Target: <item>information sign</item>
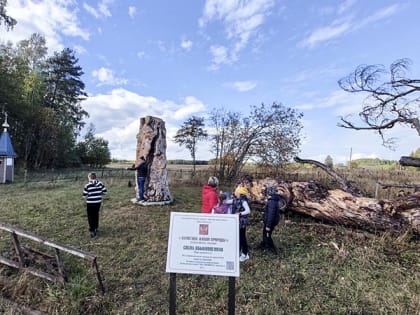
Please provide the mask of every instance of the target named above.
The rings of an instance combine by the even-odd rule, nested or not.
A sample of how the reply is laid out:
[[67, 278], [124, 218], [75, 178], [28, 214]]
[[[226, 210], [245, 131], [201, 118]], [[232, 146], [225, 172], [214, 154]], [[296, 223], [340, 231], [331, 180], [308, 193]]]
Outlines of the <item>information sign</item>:
[[166, 272], [171, 273], [182, 273], [193, 274], [214, 275], [234, 277], [239, 277], [239, 224], [237, 215], [223, 214], [204, 214], [177, 212], [171, 212], [166, 268]]

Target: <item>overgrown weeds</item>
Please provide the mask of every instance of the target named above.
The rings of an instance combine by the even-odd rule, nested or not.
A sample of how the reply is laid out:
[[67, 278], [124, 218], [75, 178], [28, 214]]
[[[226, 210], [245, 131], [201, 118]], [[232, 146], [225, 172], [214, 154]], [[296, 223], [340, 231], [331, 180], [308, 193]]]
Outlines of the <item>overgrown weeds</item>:
[[[135, 192], [124, 181], [115, 180], [108, 186], [109, 194], [101, 210], [99, 237], [92, 240], [88, 235], [84, 201], [81, 196], [82, 182], [55, 183], [46, 187], [36, 184], [0, 186], [0, 221], [67, 245], [71, 245], [97, 255], [100, 272], [103, 278], [106, 291], [103, 296], [98, 289], [94, 273], [83, 260], [65, 254], [64, 264], [70, 280], [64, 287], [3, 266], [0, 271], [0, 289], [2, 296], [15, 302], [51, 314], [168, 314], [169, 276], [165, 272], [167, 241], [170, 211], [200, 212], [200, 185], [181, 186], [173, 184], [170, 189], [176, 200], [172, 205], [160, 207], [139, 207], [129, 202]], [[420, 245], [409, 234], [397, 236], [386, 233], [377, 235], [313, 221], [296, 215], [288, 214], [272, 236], [279, 249], [278, 255], [254, 249], [261, 237], [261, 212], [254, 211], [248, 233], [248, 240], [251, 246], [251, 259], [241, 265], [241, 275], [236, 281], [236, 314], [420, 314]], [[192, 275], [177, 275], [177, 314], [227, 314], [228, 279], [223, 277]], [[0, 252], [10, 251], [12, 246], [8, 235], [0, 234]], [[10, 313], [11, 306], [0, 301], [0, 309]]]

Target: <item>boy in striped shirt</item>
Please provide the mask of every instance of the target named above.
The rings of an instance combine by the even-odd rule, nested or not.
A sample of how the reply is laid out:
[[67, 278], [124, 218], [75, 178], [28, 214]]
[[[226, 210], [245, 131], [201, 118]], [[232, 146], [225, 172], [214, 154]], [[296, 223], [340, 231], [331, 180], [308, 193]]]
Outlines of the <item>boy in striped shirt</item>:
[[83, 195], [86, 199], [87, 211], [88, 220], [90, 235], [92, 238], [97, 236], [97, 232], [99, 220], [99, 212], [101, 205], [102, 199], [102, 195], [107, 193], [107, 190], [103, 183], [97, 180], [95, 173], [88, 173], [88, 183], [84, 187], [83, 191]]

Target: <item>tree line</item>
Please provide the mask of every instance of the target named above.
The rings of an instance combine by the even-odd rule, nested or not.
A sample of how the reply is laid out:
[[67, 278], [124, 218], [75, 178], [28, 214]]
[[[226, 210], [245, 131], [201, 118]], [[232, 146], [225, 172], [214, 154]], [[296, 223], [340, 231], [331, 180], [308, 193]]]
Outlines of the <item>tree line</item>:
[[33, 34], [29, 39], [20, 41], [15, 45], [9, 42], [0, 44], [0, 110], [8, 113], [9, 131], [13, 140], [13, 145], [17, 155], [17, 165], [29, 169], [71, 167], [83, 165], [100, 166], [107, 164], [110, 160], [110, 154], [107, 140], [94, 137], [94, 127], [90, 126], [85, 138], [77, 143], [77, 138], [85, 124], [84, 119], [88, 117], [88, 113], [81, 107], [81, 102], [86, 99], [85, 85], [81, 78], [83, 71], [73, 50], [66, 48], [51, 55], [47, 55], [48, 48], [44, 37], [38, 34]]

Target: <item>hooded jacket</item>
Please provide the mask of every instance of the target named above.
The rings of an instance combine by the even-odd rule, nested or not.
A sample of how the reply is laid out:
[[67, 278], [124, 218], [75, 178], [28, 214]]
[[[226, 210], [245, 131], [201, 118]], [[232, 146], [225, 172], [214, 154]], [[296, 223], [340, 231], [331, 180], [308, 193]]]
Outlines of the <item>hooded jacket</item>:
[[264, 210], [264, 225], [270, 228], [271, 229], [275, 227], [279, 222], [280, 218], [280, 210], [279, 203], [281, 196], [277, 194], [272, 194], [267, 201]]
[[202, 203], [201, 212], [204, 213], [210, 213], [212, 212], [212, 208], [217, 205], [218, 201], [218, 196], [217, 192], [216, 187], [213, 187], [207, 184], [205, 184], [202, 188]]

